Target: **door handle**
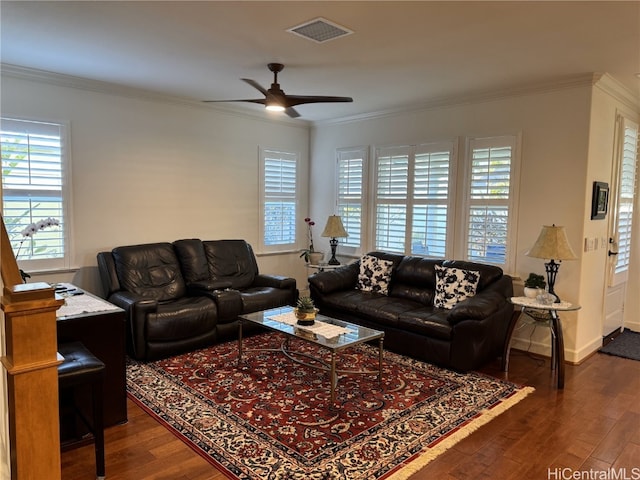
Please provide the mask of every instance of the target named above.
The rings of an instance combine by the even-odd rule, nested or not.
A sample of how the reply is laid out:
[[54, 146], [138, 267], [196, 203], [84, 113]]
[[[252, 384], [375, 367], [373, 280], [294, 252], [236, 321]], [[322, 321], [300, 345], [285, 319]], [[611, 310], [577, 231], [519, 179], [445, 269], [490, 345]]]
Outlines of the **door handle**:
[[618, 255], [618, 243], [616, 238], [610, 237], [609, 239], [609, 243], [610, 247], [608, 251], [608, 256], [611, 256]]

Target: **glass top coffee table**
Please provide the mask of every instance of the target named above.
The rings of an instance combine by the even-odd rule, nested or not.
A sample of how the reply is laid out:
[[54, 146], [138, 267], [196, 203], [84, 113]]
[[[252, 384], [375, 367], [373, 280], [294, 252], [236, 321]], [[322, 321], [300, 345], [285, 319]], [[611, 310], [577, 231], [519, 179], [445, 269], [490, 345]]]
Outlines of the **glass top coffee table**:
[[[248, 322], [260, 325], [270, 330], [282, 333], [285, 337], [279, 349], [254, 349], [245, 351], [278, 351], [283, 353], [294, 362], [313, 368], [328, 372], [330, 376], [330, 393], [331, 403], [335, 403], [336, 389], [340, 375], [353, 374], [377, 375], [378, 381], [382, 382], [382, 373], [384, 352], [383, 348], [384, 332], [375, 330], [326, 316], [318, 314], [314, 326], [301, 326], [297, 325], [292, 307], [283, 307], [243, 315], [239, 316], [238, 365], [242, 361], [243, 349], [243, 323]], [[373, 341], [378, 339], [378, 360], [377, 371], [371, 370], [345, 370], [337, 368], [337, 356], [341, 351], [362, 343]], [[329, 362], [306, 353], [292, 350], [291, 339], [297, 339], [314, 344], [330, 352], [330, 358]]]

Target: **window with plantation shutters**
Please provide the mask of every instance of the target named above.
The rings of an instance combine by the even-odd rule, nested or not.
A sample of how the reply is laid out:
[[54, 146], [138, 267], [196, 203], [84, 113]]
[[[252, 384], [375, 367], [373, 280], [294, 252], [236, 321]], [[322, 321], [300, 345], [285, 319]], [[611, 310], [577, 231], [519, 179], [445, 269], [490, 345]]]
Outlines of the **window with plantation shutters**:
[[617, 209], [615, 217], [616, 224], [615, 228], [618, 238], [618, 252], [614, 269], [616, 275], [626, 272], [629, 268], [632, 245], [632, 232], [633, 208], [637, 185], [638, 132], [638, 125], [623, 117], [622, 122], [621, 157], [619, 163], [617, 198]]
[[446, 257], [449, 226], [451, 220], [449, 204], [454, 196], [452, 189], [452, 146], [443, 146], [420, 146], [416, 149], [413, 176], [413, 206], [411, 228], [411, 254], [419, 254], [442, 258]]
[[468, 144], [467, 181], [466, 244], [466, 260], [493, 263], [501, 265], [507, 264], [508, 242], [513, 215], [513, 173], [514, 169], [515, 137], [471, 138]]
[[290, 250], [296, 246], [296, 221], [297, 215], [296, 208], [298, 200], [297, 177], [298, 156], [294, 153], [266, 149], [262, 149], [261, 153], [262, 221], [261, 220], [263, 245], [266, 251]]
[[451, 203], [454, 199], [452, 167], [453, 147], [451, 143], [382, 148], [377, 150], [375, 166], [376, 170], [375, 183], [375, 249], [406, 254], [422, 255], [436, 257], [444, 257], [447, 252], [451, 218]]
[[405, 249], [409, 180], [409, 146], [390, 149], [378, 149], [376, 161], [376, 193], [375, 216], [375, 249], [378, 249], [391, 252], [404, 253]]
[[[65, 173], [65, 126], [61, 124], [1, 118], [0, 146], [2, 165], [2, 182], [3, 216], [14, 252], [21, 268], [27, 271], [43, 270], [68, 267], [67, 241], [65, 233], [68, 222], [65, 205], [66, 192], [68, 188]], [[55, 219], [57, 225], [44, 226], [47, 219]]]
[[337, 195], [337, 212], [349, 236], [340, 240], [341, 247], [351, 247], [359, 250], [363, 244], [363, 224], [365, 189], [365, 169], [367, 165], [367, 148], [356, 148], [354, 149], [341, 149], [337, 151], [337, 176], [338, 180]]

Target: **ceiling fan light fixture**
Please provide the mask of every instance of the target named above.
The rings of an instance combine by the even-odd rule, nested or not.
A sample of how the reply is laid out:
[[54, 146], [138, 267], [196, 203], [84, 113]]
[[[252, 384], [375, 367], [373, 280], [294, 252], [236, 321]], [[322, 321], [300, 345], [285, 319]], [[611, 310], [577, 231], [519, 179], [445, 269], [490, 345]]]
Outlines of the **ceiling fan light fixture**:
[[281, 105], [277, 104], [273, 103], [275, 104], [266, 104], [265, 106], [266, 110], [274, 112], [281, 112], [285, 111], [285, 107]]

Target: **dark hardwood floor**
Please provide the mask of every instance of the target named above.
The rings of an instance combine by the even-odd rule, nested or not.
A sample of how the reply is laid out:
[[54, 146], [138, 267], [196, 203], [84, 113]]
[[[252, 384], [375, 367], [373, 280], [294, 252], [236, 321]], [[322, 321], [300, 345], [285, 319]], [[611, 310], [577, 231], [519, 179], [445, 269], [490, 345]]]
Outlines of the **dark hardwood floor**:
[[[531, 357], [526, 353], [514, 350], [511, 354], [509, 380], [536, 387], [535, 392], [513, 407], [457, 444], [412, 476], [409, 480], [512, 479], [545, 480], [551, 478], [640, 478], [640, 362], [596, 353], [579, 366], [567, 365], [565, 390], [558, 391], [549, 369], [549, 359]], [[221, 480], [227, 478], [133, 403], [128, 401], [129, 420], [127, 424], [108, 428], [105, 433], [107, 476], [108, 480]], [[88, 445], [62, 453], [62, 480], [95, 479], [93, 445]], [[497, 361], [482, 371], [500, 378], [505, 378]], [[598, 476], [599, 472], [608, 471], [615, 475], [624, 473], [628, 476]], [[580, 477], [569, 477], [577, 472]]]

